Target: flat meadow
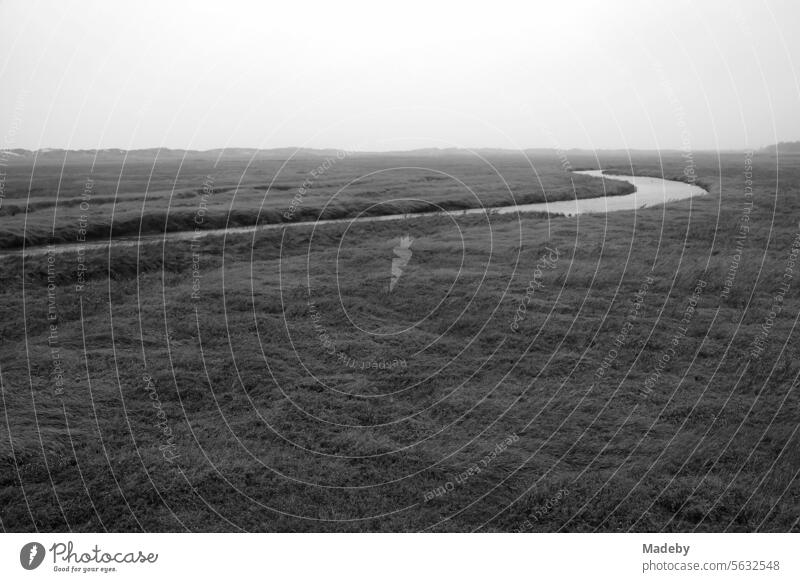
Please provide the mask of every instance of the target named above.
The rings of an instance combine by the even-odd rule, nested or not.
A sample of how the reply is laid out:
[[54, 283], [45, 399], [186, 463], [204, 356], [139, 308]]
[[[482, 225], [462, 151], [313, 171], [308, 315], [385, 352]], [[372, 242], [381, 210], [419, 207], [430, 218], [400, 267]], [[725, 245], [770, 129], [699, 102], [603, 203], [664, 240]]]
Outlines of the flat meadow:
[[[697, 180], [709, 195], [635, 211], [571, 217], [524, 215], [435, 216], [398, 221], [328, 224], [66, 253], [1, 256], [0, 343], [0, 524], [5, 531], [798, 531], [800, 457], [797, 323], [799, 312], [800, 156], [730, 153], [540, 152], [510, 153], [344, 156], [329, 152], [297, 160], [205, 159], [98, 163], [86, 161], [10, 167], [0, 214], [1, 244], [8, 251], [52, 241], [73, 242], [83, 220], [89, 239], [165, 232], [192, 227], [201, 207], [206, 228], [443, 208], [450, 209], [626, 193], [626, 183], [573, 175], [568, 169], [608, 168], [617, 172]], [[411, 253], [389, 291], [400, 237], [409, 237]]]
[[611, 196], [632, 193], [631, 184], [609, 179], [600, 190], [593, 179], [579, 175], [565, 181], [561, 166], [551, 163], [536, 167], [522, 153], [478, 163], [469, 155], [364, 154], [338, 150], [302, 150], [293, 155], [228, 153], [160, 154], [145, 151], [132, 156], [70, 152], [46, 154], [41, 161], [27, 158], [12, 161], [6, 170], [4, 200], [0, 208], [0, 249], [74, 241], [81, 217], [85, 217], [86, 239], [104, 239], [200, 229], [212, 229], [415, 212], [429, 212], [552, 201], [597, 196], [598, 190]]

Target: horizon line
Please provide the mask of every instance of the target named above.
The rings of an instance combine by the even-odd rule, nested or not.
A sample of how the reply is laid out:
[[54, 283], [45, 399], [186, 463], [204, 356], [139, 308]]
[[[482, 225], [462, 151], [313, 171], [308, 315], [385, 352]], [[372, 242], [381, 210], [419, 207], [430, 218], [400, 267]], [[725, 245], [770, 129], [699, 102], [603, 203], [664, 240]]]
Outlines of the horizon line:
[[577, 152], [625, 151], [630, 152], [694, 152], [702, 153], [758, 151], [776, 149], [783, 145], [800, 145], [800, 140], [779, 142], [757, 147], [695, 148], [689, 149], [677, 147], [665, 148], [609, 147], [596, 148], [576, 147], [567, 148], [537, 146], [522, 148], [506, 148], [486, 146], [472, 147], [425, 147], [406, 149], [378, 150], [352, 150], [348, 148], [338, 147], [277, 146], [273, 147], [230, 146], [202, 149], [159, 146], [128, 148], [109, 147], [101, 148], [82, 148], [42, 147], [34, 149], [18, 147], [8, 147], [0, 148], [0, 154], [22, 152], [34, 154], [57, 152], [96, 153], [128, 153], [157, 151], [195, 153], [213, 153], [229, 151], [270, 152], [293, 150], [295, 152], [346, 152], [350, 154], [395, 154], [429, 152], [493, 152], [516, 153], [532, 151]]

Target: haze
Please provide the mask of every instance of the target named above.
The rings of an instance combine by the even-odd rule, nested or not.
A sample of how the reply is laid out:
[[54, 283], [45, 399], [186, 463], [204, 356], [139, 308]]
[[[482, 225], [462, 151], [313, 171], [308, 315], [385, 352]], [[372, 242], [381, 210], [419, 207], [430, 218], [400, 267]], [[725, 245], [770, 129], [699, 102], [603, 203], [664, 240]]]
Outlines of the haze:
[[267, 5], [241, 2], [3, 2], [0, 9], [5, 32], [0, 38], [0, 148], [103, 148], [334, 147], [379, 151], [429, 147], [713, 149], [749, 148], [800, 138], [800, 86], [796, 72], [800, 43], [796, 31], [800, 8], [793, 2], [671, 2], [550, 2], [538, 4], [497, 2], [443, 3], [310, 2]]

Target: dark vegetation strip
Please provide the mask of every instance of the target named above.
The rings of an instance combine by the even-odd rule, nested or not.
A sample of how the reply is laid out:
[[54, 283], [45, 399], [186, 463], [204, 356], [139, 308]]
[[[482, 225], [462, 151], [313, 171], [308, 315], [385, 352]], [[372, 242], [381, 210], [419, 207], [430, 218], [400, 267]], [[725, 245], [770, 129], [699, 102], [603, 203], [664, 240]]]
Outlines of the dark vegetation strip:
[[[256, 227], [263, 225], [353, 218], [357, 216], [368, 217], [401, 214], [419, 214], [435, 212], [440, 210], [451, 211], [467, 210], [481, 207], [474, 198], [454, 197], [430, 201], [412, 201], [377, 203], [370, 201], [339, 202], [324, 207], [317, 205], [301, 205], [296, 208], [291, 220], [286, 219], [283, 208], [248, 209], [234, 209], [227, 212], [209, 210], [203, 216], [202, 225], [196, 222], [197, 214], [196, 210], [181, 209], [167, 214], [163, 211], [148, 213], [132, 218], [117, 219], [112, 223], [107, 220], [99, 221], [92, 217], [86, 227], [86, 241], [95, 241], [112, 238], [194, 231], [197, 226], [202, 230], [212, 230], [225, 228]], [[30, 228], [23, 232], [0, 232], [0, 249], [14, 249], [51, 244], [75, 243], [75, 225], [61, 223], [52, 230]], [[625, 181], [605, 179], [604, 190], [598, 189], [575, 188], [573, 198], [582, 199], [596, 197], [599, 191], [608, 196], [618, 196], [630, 194], [636, 190], [633, 185]], [[541, 194], [533, 192], [516, 196], [516, 202], [521, 205], [570, 199], [564, 196], [546, 197], [544, 201]], [[485, 208], [511, 205], [485, 200]], [[217, 188], [215, 192], [229, 192], [231, 188]], [[102, 203], [108, 200], [94, 199], [93, 204]], [[66, 205], [74, 205], [74, 200], [70, 199]]]

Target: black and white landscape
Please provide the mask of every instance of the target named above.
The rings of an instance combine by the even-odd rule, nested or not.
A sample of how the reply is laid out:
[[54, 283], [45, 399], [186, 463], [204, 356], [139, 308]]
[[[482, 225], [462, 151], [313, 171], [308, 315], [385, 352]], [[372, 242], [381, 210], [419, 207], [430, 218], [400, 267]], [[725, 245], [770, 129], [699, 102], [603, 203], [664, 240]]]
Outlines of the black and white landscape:
[[800, 531], [800, 100], [798, 6], [773, 1], [430, 4], [322, 3], [294, 6], [248, 3], [8, 2], [0, 4], [0, 501], [0, 530], [12, 532], [793, 532]]

